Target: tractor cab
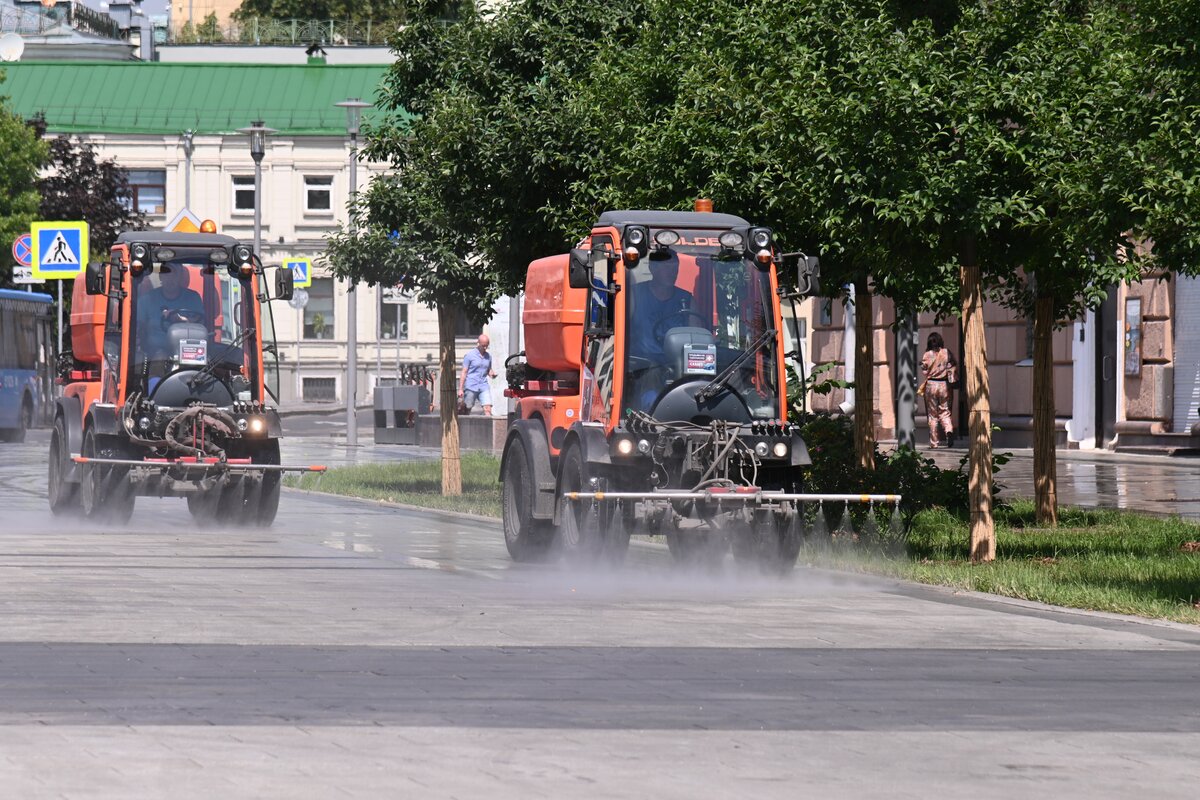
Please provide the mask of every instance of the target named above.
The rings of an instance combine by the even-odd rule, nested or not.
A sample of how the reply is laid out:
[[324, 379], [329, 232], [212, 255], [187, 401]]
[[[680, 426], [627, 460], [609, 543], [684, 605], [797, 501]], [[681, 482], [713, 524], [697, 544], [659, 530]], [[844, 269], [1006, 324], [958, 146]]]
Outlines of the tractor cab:
[[783, 366], [778, 345], [774, 277], [771, 268], [752, 261], [741, 246], [722, 247], [718, 241], [723, 235], [731, 245], [746, 234], [729, 231], [679, 231], [667, 228], [650, 228], [646, 234], [651, 243], [645, 255], [623, 258], [625, 350], [621, 418], [637, 410], [662, 421], [706, 422], [716, 419], [742, 423], [783, 417], [779, 388]]

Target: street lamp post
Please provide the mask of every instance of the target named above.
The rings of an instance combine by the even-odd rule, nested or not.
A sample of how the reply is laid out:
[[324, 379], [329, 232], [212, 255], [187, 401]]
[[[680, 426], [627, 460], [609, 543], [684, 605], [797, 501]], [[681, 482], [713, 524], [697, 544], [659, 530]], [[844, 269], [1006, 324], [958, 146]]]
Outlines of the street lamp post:
[[192, 159], [194, 152], [194, 137], [195, 131], [188, 129], [182, 134], [183, 146], [185, 157], [185, 208], [190, 209], [191, 186]]
[[251, 155], [255, 165], [254, 182], [254, 236], [253, 249], [255, 256], [261, 260], [261, 163], [265, 153], [265, 141], [267, 136], [276, 132], [275, 130], [264, 126], [263, 120], [253, 121], [250, 127], [241, 129], [237, 132], [250, 136], [250, 143]]
[[[347, 344], [346, 399], [347, 431], [347, 443], [351, 446], [357, 446], [357, 425], [355, 404], [357, 388], [357, 302], [355, 291], [355, 280], [351, 278], [347, 296], [348, 307], [347, 318], [348, 329]], [[334, 105], [345, 109], [347, 114], [347, 130], [350, 140], [349, 175], [349, 191], [350, 209], [348, 229], [352, 236], [355, 232], [355, 216], [353, 212], [353, 205], [357, 191], [357, 142], [362, 110], [372, 105], [357, 98], [349, 98]]]

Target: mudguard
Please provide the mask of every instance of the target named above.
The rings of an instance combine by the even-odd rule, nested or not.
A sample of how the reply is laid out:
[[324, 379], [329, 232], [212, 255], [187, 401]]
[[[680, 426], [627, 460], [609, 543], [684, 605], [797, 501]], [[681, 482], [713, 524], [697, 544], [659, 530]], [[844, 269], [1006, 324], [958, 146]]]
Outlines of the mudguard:
[[573, 440], [578, 441], [582, 449], [584, 463], [594, 465], [611, 465], [611, 458], [609, 441], [604, 428], [598, 425], [590, 425], [577, 422], [572, 426], [564, 443], [563, 450]]
[[504, 466], [511, 451], [509, 445], [514, 438], [519, 438], [525, 448], [535, 480], [536, 489], [532, 514], [533, 519], [553, 519], [555, 507], [556, 478], [551, 465], [547, 436], [544, 425], [539, 421], [525, 419], [514, 422], [510, 429], [503, 453], [499, 474], [504, 476]]
[[279, 439], [283, 436], [281, 420], [278, 414], [277, 408], [264, 408], [264, 415], [267, 426], [267, 434], [269, 438], [275, 439]]
[[[92, 406], [89, 415], [91, 425], [97, 435], [106, 435], [115, 436], [121, 433], [115, 406], [97, 403]], [[79, 452], [77, 449], [71, 452]]]
[[790, 449], [790, 465], [794, 467], [797, 466], [808, 466], [812, 464], [812, 461], [804, 439], [799, 434], [793, 434], [791, 438]]
[[[55, 416], [63, 419], [67, 442], [65, 443], [68, 453], [80, 453], [82, 446], [82, 412], [79, 398], [72, 396], [64, 396], [56, 399], [55, 407]], [[64, 477], [66, 481], [76, 483], [80, 480], [78, 465], [68, 459]]]

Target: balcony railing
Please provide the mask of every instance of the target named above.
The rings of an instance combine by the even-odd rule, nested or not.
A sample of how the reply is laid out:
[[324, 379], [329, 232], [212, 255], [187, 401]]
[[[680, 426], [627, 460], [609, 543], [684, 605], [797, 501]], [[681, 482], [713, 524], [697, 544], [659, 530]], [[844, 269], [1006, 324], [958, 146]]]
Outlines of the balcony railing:
[[124, 39], [120, 25], [110, 17], [95, 11], [75, 2], [64, 2], [48, 9], [28, 9], [5, 5], [0, 7], [0, 33], [17, 33], [23, 35], [40, 35], [65, 23], [70, 27], [115, 40]]
[[369, 20], [363, 22], [322, 20], [253, 18], [220, 26], [201, 23], [197, 25], [186, 24], [181, 28], [168, 34], [168, 44], [232, 44], [255, 45], [307, 45], [315, 43], [326, 45], [386, 45], [388, 37], [396, 31], [396, 23], [375, 23]]

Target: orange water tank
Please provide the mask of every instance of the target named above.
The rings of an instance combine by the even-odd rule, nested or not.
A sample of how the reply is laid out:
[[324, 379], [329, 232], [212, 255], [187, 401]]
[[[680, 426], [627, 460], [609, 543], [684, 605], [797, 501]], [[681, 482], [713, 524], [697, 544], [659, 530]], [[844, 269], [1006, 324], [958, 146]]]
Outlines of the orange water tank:
[[86, 281], [82, 276], [74, 281], [70, 319], [72, 348], [75, 360], [99, 366], [103, 358], [103, 344], [108, 298], [102, 295], [96, 296], [86, 294]]
[[569, 288], [569, 255], [563, 254], [540, 259], [530, 264], [527, 274], [525, 302], [522, 319], [524, 327], [526, 359], [531, 366], [544, 370], [558, 372], [579, 370], [580, 364], [587, 290]]

